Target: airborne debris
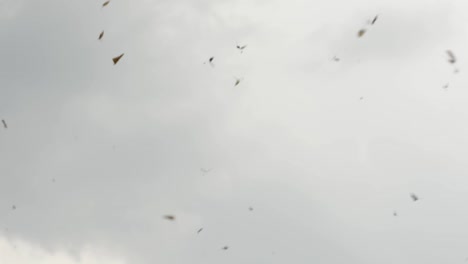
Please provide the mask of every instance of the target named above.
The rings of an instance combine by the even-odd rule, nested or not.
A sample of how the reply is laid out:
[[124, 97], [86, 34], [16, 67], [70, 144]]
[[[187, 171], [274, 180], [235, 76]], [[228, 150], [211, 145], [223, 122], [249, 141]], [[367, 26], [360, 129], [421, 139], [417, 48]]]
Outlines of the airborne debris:
[[114, 59], [112, 59], [114, 64], [115, 66], [124, 55], [124, 53], [122, 53], [122, 54], [118, 56], [113, 58]]
[[228, 250], [230, 248], [227, 246], [225, 246], [221, 249], [224, 250]]
[[235, 80], [235, 85], [233, 86], [235, 86], [239, 85], [242, 80], [241, 78], [234, 77], [236, 81]]
[[102, 8], [103, 7], [107, 6], [110, 2], [110, 0], [105, 2], [102, 4]]
[[253, 211], [253, 207], [249, 207], [249, 211]]
[[371, 25], [374, 25], [378, 18], [378, 16], [377, 14], [371, 22]]
[[171, 215], [166, 215], [164, 216], [163, 216], [166, 220], [173, 221], [175, 220], [175, 216]]
[[202, 63], [205, 64], [208, 62], [209, 65], [210, 63], [210, 66], [214, 67], [213, 60], [214, 62], [215, 57], [213, 56], [214, 57], [210, 57], [207, 62]]
[[12, 207], [12, 210], [16, 210], [16, 206], [14, 204]]
[[451, 50], [447, 50], [446, 52], [449, 58], [448, 57], [448, 62], [452, 64], [456, 63], [456, 61], [457, 61], [455, 56], [453, 52]]
[[99, 36], [98, 39], [99, 40], [101, 40], [102, 39], [104, 35], [104, 31], [102, 31]]
[[203, 231], [203, 228], [201, 228], [197, 231], [197, 235], [198, 234]]
[[341, 59], [335, 56], [331, 59], [334, 61], [337, 62], [341, 61], [339, 60]]
[[6, 122], [3, 118], [2, 121], [2, 122], [5, 129], [9, 128], [8, 127]]
[[397, 212], [395, 210], [393, 213], [393, 216], [398, 216]]
[[[457, 60], [454, 54], [451, 50], [446, 50], [446, 52], [448, 56], [448, 62], [454, 66], [457, 61]], [[454, 73], [458, 73], [459, 71], [459, 70], [455, 65], [454, 67]]]
[[237, 45], [236, 47], [241, 53], [242, 54], [244, 50], [247, 46], [248, 45], [242, 45], [244, 46]]
[[361, 37], [366, 33], [366, 29], [363, 29], [359, 30], [357, 35], [359, 36], [357, 37]]
[[410, 195], [413, 201], [415, 202], [419, 200], [419, 198], [416, 194], [412, 193]]

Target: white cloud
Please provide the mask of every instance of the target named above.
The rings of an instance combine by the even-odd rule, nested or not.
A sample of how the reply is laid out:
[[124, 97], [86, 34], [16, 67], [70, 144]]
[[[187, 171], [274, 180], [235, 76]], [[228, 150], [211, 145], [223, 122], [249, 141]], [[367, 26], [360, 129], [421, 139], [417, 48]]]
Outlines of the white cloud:
[[76, 255], [72, 255], [66, 252], [55, 250], [52, 252], [44, 250], [40, 245], [30, 243], [19, 239], [9, 240], [4, 237], [0, 237], [0, 263], [5, 264], [125, 264], [126, 262], [111, 256], [103, 251], [96, 250], [91, 247], [85, 248]]

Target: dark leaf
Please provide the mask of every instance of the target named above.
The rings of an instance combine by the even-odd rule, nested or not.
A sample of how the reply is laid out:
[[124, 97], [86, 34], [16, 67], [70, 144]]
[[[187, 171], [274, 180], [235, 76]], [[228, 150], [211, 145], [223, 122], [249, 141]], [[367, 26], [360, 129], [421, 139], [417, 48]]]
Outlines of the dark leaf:
[[164, 215], [166, 216], [162, 216], [167, 220], [174, 221], [175, 220], [175, 216], [171, 215]]
[[122, 53], [122, 54], [112, 59], [114, 64], [114, 65], [118, 63], [120, 59], [124, 56], [124, 53]]
[[448, 61], [449, 63], [454, 64], [456, 62], [456, 58], [454, 54], [451, 50], [447, 50], [446, 52], [449, 58]]
[[357, 37], [362, 37], [366, 32], [366, 30], [365, 29], [361, 29], [362, 30], [359, 30], [357, 35], [359, 36]]

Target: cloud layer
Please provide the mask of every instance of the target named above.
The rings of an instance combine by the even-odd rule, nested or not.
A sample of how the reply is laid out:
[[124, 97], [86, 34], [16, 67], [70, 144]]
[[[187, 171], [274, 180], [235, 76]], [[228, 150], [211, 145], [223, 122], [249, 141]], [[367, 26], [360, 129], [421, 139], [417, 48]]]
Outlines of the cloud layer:
[[[10, 128], [0, 130], [0, 263], [75, 263], [81, 256], [84, 263], [243, 263], [444, 263], [464, 261], [468, 215], [463, 209], [468, 196], [465, 163], [468, 127], [463, 123], [468, 114], [464, 59], [468, 42], [463, 1], [346, 1], [264, 0], [136, 1], [113, 0], [104, 9], [101, 2], [45, 0], [32, 2], [0, 0], [2, 48], [0, 52], [0, 118], [6, 120]], [[445, 49], [452, 49], [459, 58], [457, 75], [445, 59]], [[122, 53], [126, 54], [115, 67], [110, 59]], [[373, 27], [365, 24], [378, 13], [380, 18]], [[416, 192], [422, 199], [414, 204], [408, 194]], [[165, 214], [177, 215], [174, 223], [162, 219]], [[362, 26], [369, 29], [361, 39], [356, 36]], [[235, 47], [239, 44], [249, 45], [242, 55]], [[203, 63], [214, 55], [214, 68]], [[244, 78], [240, 85], [234, 87], [235, 77]], [[18, 251], [7, 241], [19, 241]], [[101, 42], [96, 39], [103, 29], [106, 33]], [[450, 82], [448, 91], [441, 87]], [[212, 169], [204, 174], [201, 168]]]

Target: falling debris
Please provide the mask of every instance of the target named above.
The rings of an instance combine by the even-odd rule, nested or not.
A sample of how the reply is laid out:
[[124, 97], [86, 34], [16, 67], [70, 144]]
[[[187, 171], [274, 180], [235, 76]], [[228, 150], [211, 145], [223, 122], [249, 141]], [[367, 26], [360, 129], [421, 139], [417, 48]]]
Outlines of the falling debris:
[[337, 62], [341, 61], [339, 60], [341, 59], [335, 56], [331, 59], [334, 61]]
[[6, 121], [2, 119], [2, 122], [5, 129], [9, 128], [8, 127]]
[[230, 248], [227, 246], [225, 246], [221, 249], [224, 250], [228, 250]]
[[415, 202], [419, 200], [419, 198], [416, 194], [412, 193], [410, 195], [413, 201]]
[[253, 211], [253, 207], [249, 207], [249, 211]]
[[119, 61], [124, 55], [124, 53], [122, 53], [122, 54], [112, 59], [115, 66]]
[[448, 83], [444, 85], [443, 88], [445, 90], [447, 90], [449, 87], [449, 83]]
[[213, 62], [215, 57], [210, 57], [207, 62], [202, 63], [205, 64], [208, 62], [209, 65], [210, 63], [210, 66], [214, 67], [214, 63]]
[[12, 210], [16, 210], [16, 206], [14, 204], [12, 207]]
[[175, 220], [175, 216], [171, 215], [165, 215], [164, 217], [166, 220], [173, 221]]
[[239, 50], [242, 54], [244, 50], [247, 46], [248, 45], [243, 45], [243, 46], [238, 45], [236, 46], [238, 50]]
[[459, 70], [455, 65], [455, 64], [457, 61], [457, 60], [454, 54], [451, 50], [446, 50], [446, 52], [448, 56], [448, 62], [453, 65], [454, 65], [454, 73], [458, 73], [459, 71]]
[[357, 37], [361, 37], [366, 33], [366, 29], [363, 29], [359, 30], [357, 35], [359, 36]]
[[55, 178], [53, 178], [52, 181], [54, 184], [56, 182]]
[[104, 35], [104, 31], [102, 31], [99, 36], [98, 39], [99, 40], [101, 40], [102, 39]]
[[235, 80], [235, 85], [233, 86], [238, 86], [242, 80], [241, 78], [234, 77], [236, 81]]
[[396, 211], [394, 211], [393, 214], [393, 216], [398, 216]]
[[378, 16], [377, 14], [371, 22], [371, 25], [374, 25], [378, 18]]
[[359, 99], [362, 100], [365, 98], [361, 96]]
[[451, 50], [447, 50], [446, 52], [449, 58], [448, 57], [448, 62], [452, 64], [456, 63], [456, 58], [454, 54]]
[[211, 66], [214, 67], [213, 60], [214, 62], [214, 57], [210, 57], [208, 61]]
[[103, 7], [107, 6], [110, 2], [110, 0], [105, 2], [102, 4], [102, 8]]
[[197, 235], [198, 234], [203, 231], [203, 228], [201, 228], [197, 231]]

